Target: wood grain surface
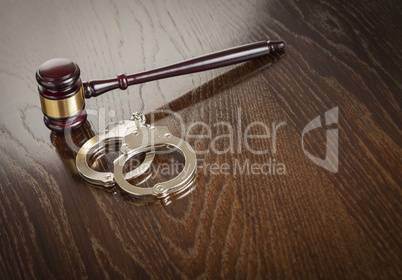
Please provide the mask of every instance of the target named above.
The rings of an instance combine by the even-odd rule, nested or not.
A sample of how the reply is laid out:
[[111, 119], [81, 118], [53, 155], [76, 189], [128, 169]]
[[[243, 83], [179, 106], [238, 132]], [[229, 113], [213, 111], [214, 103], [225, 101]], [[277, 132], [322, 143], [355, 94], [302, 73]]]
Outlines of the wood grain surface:
[[[397, 1], [301, 1], [289, 0], [181, 1], [173, 0], [157, 1], [41, 1], [1, 0], [0, 12], [0, 279], [256, 279], [402, 279], [401, 134], [401, 4]], [[126, 194], [118, 187], [109, 190], [86, 183], [78, 174], [75, 165], [75, 150], [111, 122], [128, 119], [134, 111], [142, 112], [157, 125], [166, 125], [174, 135], [181, 136], [181, 123], [190, 134], [207, 136], [186, 138], [195, 150], [208, 152], [199, 155], [199, 169], [191, 191], [182, 197], [172, 197], [168, 202], [141, 200]], [[80, 65], [83, 80], [113, 77], [120, 72], [131, 73], [162, 66], [211, 52], [265, 39], [277, 39], [286, 41], [286, 53], [230, 67], [148, 83], [87, 100], [88, 122], [69, 138], [52, 133], [44, 126], [34, 74], [40, 64], [51, 58], [65, 57]], [[313, 156], [323, 159], [326, 155], [326, 133], [328, 129], [338, 129], [338, 171], [332, 172], [316, 164], [305, 155], [303, 148]], [[261, 166], [270, 162], [282, 166], [284, 173], [259, 174], [240, 170], [246, 164]], [[99, 170], [110, 169], [116, 153], [98, 158], [92, 165]], [[306, 135], [302, 144], [303, 129], [319, 115], [323, 126]], [[325, 112], [338, 108], [338, 123], [325, 126]], [[241, 139], [252, 122], [259, 122], [247, 132], [261, 136], [269, 128], [270, 138]], [[212, 164], [229, 166], [227, 174], [210, 169]], [[169, 162], [169, 156], [159, 156], [157, 163]], [[256, 155], [251, 149], [267, 151]], [[275, 142], [272, 125], [277, 126]], [[162, 178], [156, 171], [154, 180]]]

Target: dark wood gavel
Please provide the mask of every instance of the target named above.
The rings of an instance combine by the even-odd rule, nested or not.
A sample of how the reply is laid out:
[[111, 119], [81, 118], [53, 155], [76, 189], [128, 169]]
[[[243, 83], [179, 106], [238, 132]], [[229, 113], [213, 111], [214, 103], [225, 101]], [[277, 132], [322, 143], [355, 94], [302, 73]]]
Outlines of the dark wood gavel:
[[165, 78], [203, 71], [243, 62], [267, 55], [273, 52], [284, 49], [285, 44], [281, 41], [276, 42], [266, 41], [262, 41], [233, 48], [191, 59], [165, 67], [130, 75], [120, 74], [115, 78], [104, 80], [95, 80], [86, 82], [82, 82], [80, 78], [80, 69], [77, 64], [67, 59], [59, 58], [48, 60], [39, 67], [36, 73], [36, 79], [39, 84], [38, 88], [40, 96], [42, 112], [44, 113], [44, 121], [47, 127], [56, 132], [63, 133], [66, 128], [73, 129], [79, 128], [86, 121], [85, 102], [85, 98], [90, 98], [118, 88], [125, 90], [128, 86]]

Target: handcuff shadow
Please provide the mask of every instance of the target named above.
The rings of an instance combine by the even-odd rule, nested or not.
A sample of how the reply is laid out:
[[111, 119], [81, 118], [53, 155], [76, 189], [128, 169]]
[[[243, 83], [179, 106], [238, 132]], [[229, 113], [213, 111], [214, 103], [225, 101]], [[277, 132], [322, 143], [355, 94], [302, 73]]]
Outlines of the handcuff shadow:
[[176, 201], [181, 199], [193, 192], [196, 187], [196, 175], [183, 189], [177, 192], [171, 194], [159, 199], [160, 198], [150, 197], [138, 197], [125, 192], [118, 187], [121, 191], [121, 195], [126, 202], [135, 205], [139, 206], [146, 205], [150, 205], [161, 204], [165, 206], [169, 205], [172, 201]]
[[[90, 124], [87, 120], [83, 126], [70, 132], [68, 138], [63, 134], [51, 132], [50, 136], [51, 142], [67, 170], [77, 182], [84, 182], [90, 188], [113, 194], [120, 193], [124, 201], [136, 205], [141, 205], [160, 204], [167, 205], [190, 194], [196, 187], [197, 175], [180, 191], [161, 199], [150, 197], [137, 197], [126, 192], [116, 185], [110, 188], [107, 188], [90, 183], [81, 178], [76, 167], [76, 155], [79, 148], [88, 140], [97, 135], [92, 129]], [[145, 118], [149, 121], [152, 115], [152, 121], [155, 122], [170, 116], [167, 111], [177, 112], [210, 98], [241, 83], [250, 78], [257, 72], [259, 72], [269, 67], [285, 55], [285, 51], [282, 50], [254, 60], [247, 62], [212, 79], [191, 91], [161, 107], [154, 111], [158, 113], [147, 113]], [[100, 159], [99, 167], [106, 170], [108, 164]], [[72, 149], [71, 145], [75, 146]]]

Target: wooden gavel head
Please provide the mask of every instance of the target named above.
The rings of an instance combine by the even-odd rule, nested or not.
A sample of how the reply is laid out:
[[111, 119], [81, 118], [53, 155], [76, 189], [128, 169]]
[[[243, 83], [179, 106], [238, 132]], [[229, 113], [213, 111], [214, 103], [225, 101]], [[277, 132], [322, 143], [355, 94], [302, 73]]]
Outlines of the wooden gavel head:
[[50, 129], [56, 132], [62, 133], [67, 129], [75, 129], [80, 127], [86, 120], [85, 102], [85, 98], [80, 75], [80, 69], [77, 64], [69, 60], [61, 58], [55, 58], [47, 61], [40, 66], [36, 73], [36, 79], [39, 85], [38, 89], [40, 96], [41, 105], [44, 116], [45, 125]]
[[114, 89], [127, 89], [128, 86], [160, 79], [203, 71], [226, 66], [246, 61], [270, 54], [270, 53], [283, 50], [285, 46], [284, 42], [262, 41], [233, 48], [191, 59], [171, 65], [156, 69], [130, 75], [120, 74], [115, 78], [104, 80], [94, 80], [86, 82], [82, 82], [80, 78], [80, 70], [77, 64], [69, 60], [60, 58], [48, 60], [40, 66], [36, 73], [36, 79], [39, 84], [38, 90], [39, 90], [42, 109], [46, 126], [53, 131], [62, 133], [67, 129], [75, 129], [80, 127], [86, 121], [85, 99], [97, 96]]

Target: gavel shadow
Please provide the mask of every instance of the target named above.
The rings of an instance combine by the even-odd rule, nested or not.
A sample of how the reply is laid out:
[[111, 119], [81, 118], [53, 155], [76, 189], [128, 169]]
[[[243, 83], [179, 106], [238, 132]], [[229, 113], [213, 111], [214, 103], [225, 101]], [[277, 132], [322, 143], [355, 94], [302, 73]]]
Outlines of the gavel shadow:
[[[207, 82], [191, 91], [146, 115], [148, 122], [152, 119], [152, 122], [159, 121], [171, 115], [167, 112], [177, 112], [210, 98], [241, 83], [250, 78], [258, 72], [265, 70], [285, 55], [285, 50], [275, 52], [264, 57], [247, 62]], [[138, 198], [126, 193], [117, 186], [110, 188], [106, 188], [88, 183], [81, 178], [76, 167], [75, 158], [79, 148], [96, 134], [92, 129], [90, 124], [87, 120], [83, 126], [66, 134], [59, 134], [52, 131], [50, 135], [51, 141], [64, 165], [73, 178], [78, 182], [85, 182], [88, 187], [92, 188], [110, 193], [120, 192], [125, 201], [138, 205], [144, 205], [156, 203], [168, 204], [172, 201], [178, 199], [183, 198], [194, 190], [196, 186], [194, 179], [182, 193], [171, 195], [161, 200], [144, 198]], [[110, 171], [112, 158], [104, 157], [97, 162], [98, 171]]]
[[247, 62], [212, 79], [191, 91], [155, 110], [146, 114], [147, 121], [156, 122], [169, 116], [169, 112], [177, 112], [194, 105], [195, 104], [208, 99], [226, 90], [228, 90], [249, 79], [257, 73], [266, 69], [276, 62], [286, 54], [284, 50], [280, 50], [263, 57]]

